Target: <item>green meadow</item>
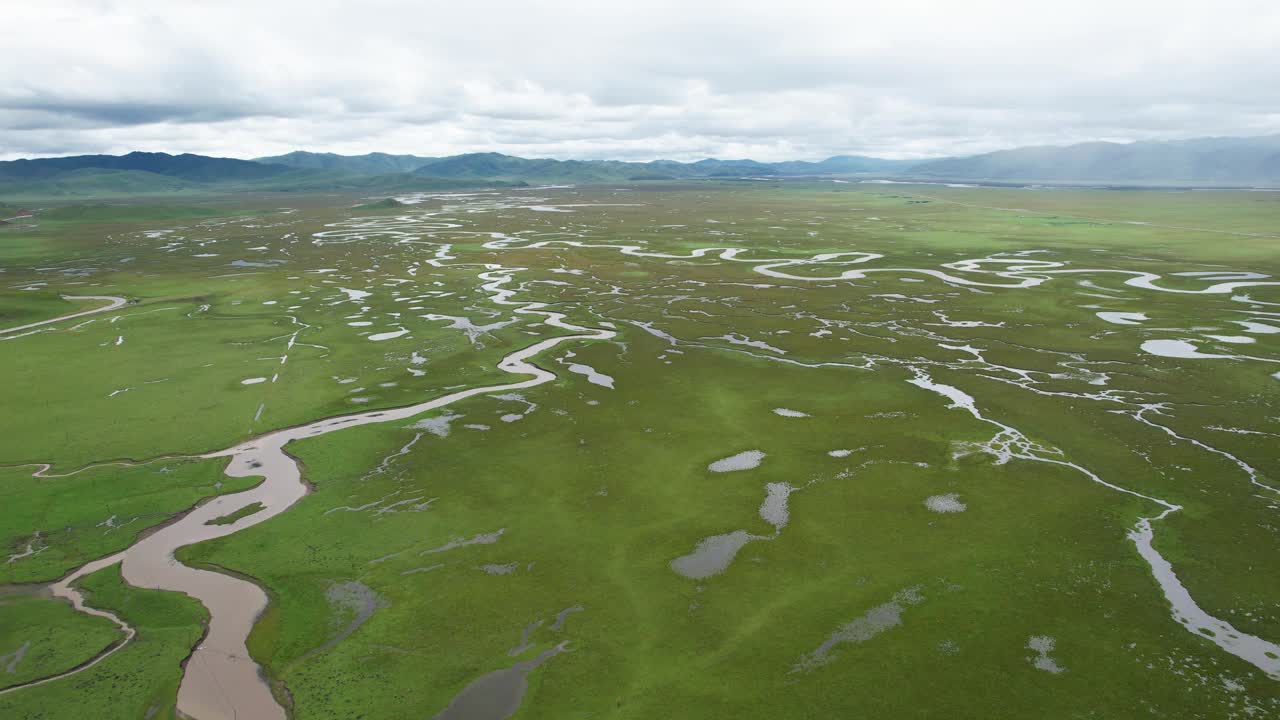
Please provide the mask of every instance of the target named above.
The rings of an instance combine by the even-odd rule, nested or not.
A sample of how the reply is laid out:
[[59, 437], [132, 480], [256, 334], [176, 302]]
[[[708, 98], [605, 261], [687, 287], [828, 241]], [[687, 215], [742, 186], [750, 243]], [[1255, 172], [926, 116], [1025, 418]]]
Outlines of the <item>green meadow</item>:
[[[46, 684], [7, 690], [90, 662], [121, 637], [110, 621], [76, 612], [47, 587], [90, 561], [118, 553], [206, 501], [257, 486], [264, 478], [226, 476], [227, 458], [202, 456], [322, 418], [408, 406], [466, 388], [520, 381], [497, 367], [506, 354], [571, 332], [523, 306], [562, 314], [570, 325], [616, 330], [613, 339], [565, 341], [532, 359], [556, 379], [516, 392], [479, 394], [409, 419], [366, 424], [289, 443], [309, 490], [295, 505], [260, 522], [263, 504], [246, 504], [209, 522], [238, 531], [178, 549], [176, 562], [252, 579], [270, 598], [246, 643], [280, 705], [295, 719], [437, 717], [476, 682], [533, 660], [511, 718], [1113, 717], [1244, 718], [1280, 715], [1280, 492], [1280, 284], [1280, 193], [985, 188], [792, 181], [663, 183], [412, 193], [397, 197], [271, 193], [36, 207], [33, 219], [0, 228], [0, 331], [92, 308], [67, 296], [122, 296], [121, 308], [0, 335], [5, 410], [0, 419], [0, 718], [174, 717], [185, 661], [209, 622], [201, 603], [183, 595], [127, 585], [117, 564], [79, 580], [86, 601], [135, 627], [138, 637], [90, 668]], [[1152, 546], [1213, 625], [1180, 621], [1166, 584], [1131, 536], [1141, 519], [1151, 518]]]

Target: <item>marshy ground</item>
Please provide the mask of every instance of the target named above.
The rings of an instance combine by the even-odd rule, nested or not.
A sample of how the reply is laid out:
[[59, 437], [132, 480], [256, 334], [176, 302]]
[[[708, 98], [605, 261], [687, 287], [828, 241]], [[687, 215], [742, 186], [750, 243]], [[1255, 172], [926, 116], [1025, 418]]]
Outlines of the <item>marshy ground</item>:
[[[1280, 713], [1280, 193], [951, 188], [857, 183], [700, 183], [685, 186], [546, 188], [370, 198], [277, 195], [44, 209], [28, 224], [0, 229], [0, 717], [230, 717], [255, 690], [196, 688], [217, 673], [215, 656], [256, 686], [269, 711], [301, 718], [1263, 717]], [[221, 645], [218, 607], [169, 588], [169, 573], [258, 593], [236, 647]], [[67, 593], [108, 617], [73, 611]]]

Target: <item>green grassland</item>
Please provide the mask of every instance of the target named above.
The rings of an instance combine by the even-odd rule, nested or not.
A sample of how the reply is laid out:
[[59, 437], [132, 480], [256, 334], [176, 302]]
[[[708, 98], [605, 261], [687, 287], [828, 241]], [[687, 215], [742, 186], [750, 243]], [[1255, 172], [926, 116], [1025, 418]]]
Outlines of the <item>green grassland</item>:
[[[1278, 681], [1179, 624], [1128, 532], [1160, 505], [1101, 485], [1068, 466], [982, 452], [999, 430], [911, 380], [923, 375], [972, 396], [980, 413], [1040, 445], [1039, 457], [1068, 461], [1128, 490], [1182, 507], [1155, 525], [1155, 545], [1203, 610], [1251, 636], [1280, 641], [1280, 497], [1258, 484], [1280, 485], [1280, 338], [1241, 323], [1280, 323], [1280, 288], [1260, 286], [1211, 295], [1125, 286], [1131, 272], [1157, 273], [1160, 288], [1195, 292], [1230, 270], [1280, 276], [1280, 193], [1042, 190], [766, 181], [518, 190], [438, 196], [261, 195], [42, 210], [31, 227], [0, 229], [0, 328], [85, 309], [62, 295], [120, 295], [131, 305], [0, 340], [6, 411], [0, 418], [0, 541], [18, 558], [0, 566], [0, 581], [27, 584], [0, 599], [24, 619], [0, 626], [0, 655], [38, 634], [46, 648], [0, 686], [73, 666], [111, 641], [111, 628], [30, 592], [209, 497], [256, 484], [220, 475], [225, 461], [193, 458], [277, 429], [346, 413], [408, 405], [461, 388], [509, 381], [495, 366], [504, 354], [566, 331], [496, 301], [490, 282], [586, 326], [617, 328], [614, 340], [565, 343], [535, 359], [558, 378], [510, 397], [476, 396], [413, 420], [364, 426], [292, 443], [312, 492], [284, 513], [227, 537], [181, 549], [179, 561], [237, 572], [263, 585], [272, 600], [248, 644], [296, 718], [433, 717], [475, 679], [568, 642], [567, 650], [533, 672], [516, 718], [789, 717], [1256, 717], [1280, 713]], [[0, 715], [78, 718], [109, 697], [122, 717], [172, 713], [181, 661], [203, 630], [199, 605], [182, 596], [128, 588], [113, 568], [86, 579], [93, 605], [118, 610], [141, 638], [83, 674], [0, 697]], [[559, 240], [685, 255], [705, 247], [741, 248], [740, 258], [808, 259], [822, 253], [882, 253], [864, 264], [816, 263], [779, 268], [804, 279], [776, 278], [718, 256], [659, 258], [536, 242]], [[922, 268], [1005, 285], [1015, 281], [957, 269], [955, 262], [986, 257], [1092, 270], [1017, 289], [944, 282]], [[695, 580], [671, 566], [710, 538], [741, 530], [753, 536], [721, 572]], [[1188, 340], [1217, 359], [1162, 357], [1140, 349], [1145, 340]], [[780, 529], [761, 514], [772, 485], [788, 484], [788, 521]], [[766, 453], [758, 469], [716, 473], [709, 464], [750, 449]], [[352, 586], [377, 599], [362, 615], [334, 589]], [[954, 494], [964, 512], [932, 512], [925, 500]], [[1133, 326], [1102, 320], [1105, 311], [1146, 314]], [[829, 278], [857, 268], [896, 268], [842, 280]], [[613, 388], [590, 382], [581, 365], [610, 377]]]
[[[183, 663], [194, 643], [200, 638], [207, 615], [200, 604], [180, 594], [133, 588], [122, 581], [117, 564], [82, 579], [80, 586], [93, 606], [115, 612], [138, 631], [134, 640], [99, 663], [78, 674], [53, 682], [0, 696], [0, 711], [4, 716], [43, 720], [87, 718], [130, 720], [138, 718], [175, 719], [174, 704]], [[97, 635], [87, 635], [79, 641], [66, 637], [67, 643], [79, 648], [89, 647], [98, 640]]]
[[0, 597], [0, 658], [4, 659], [0, 666], [0, 690], [61, 672], [79, 664], [120, 639], [120, 632], [109, 620], [80, 613], [67, 604], [33, 592], [18, 592], [11, 590]]

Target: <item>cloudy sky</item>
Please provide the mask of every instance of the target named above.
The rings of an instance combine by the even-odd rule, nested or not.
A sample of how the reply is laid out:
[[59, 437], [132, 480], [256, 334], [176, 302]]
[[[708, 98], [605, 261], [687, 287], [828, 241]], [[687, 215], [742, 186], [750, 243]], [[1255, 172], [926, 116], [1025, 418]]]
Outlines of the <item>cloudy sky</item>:
[[493, 150], [532, 157], [637, 159], [723, 157], [813, 159], [844, 153], [902, 157], [966, 154], [1028, 144], [1280, 133], [1280, 2], [1145, 0], [954, 0], [707, 2], [696, 0], [363, 0], [359, 3], [324, 0], [6, 0], [0, 40], [0, 154], [2, 158], [143, 150], [253, 157], [300, 149], [346, 153], [377, 151], [434, 155]]

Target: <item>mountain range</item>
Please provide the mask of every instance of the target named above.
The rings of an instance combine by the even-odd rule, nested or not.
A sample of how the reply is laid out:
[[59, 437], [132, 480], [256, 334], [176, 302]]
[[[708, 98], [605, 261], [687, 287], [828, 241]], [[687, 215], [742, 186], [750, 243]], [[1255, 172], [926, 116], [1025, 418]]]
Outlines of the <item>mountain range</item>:
[[378, 153], [356, 156], [346, 156], [323, 153], [294, 152], [286, 155], [258, 158], [256, 162], [300, 168], [321, 168], [355, 173], [410, 172], [418, 176], [461, 179], [542, 182], [602, 182], [724, 177], [888, 173], [904, 170], [917, 162], [857, 156], [835, 156], [819, 162], [796, 162], [764, 163], [751, 160], [729, 160], [707, 159], [691, 163], [683, 163], [667, 160], [636, 162], [593, 160], [528, 159], [499, 153], [472, 153], [436, 158], [407, 155], [392, 156]]
[[760, 162], [748, 159], [734, 160], [705, 159], [696, 162], [528, 159], [497, 153], [472, 153], [443, 157], [373, 153], [355, 156], [300, 151], [250, 160], [134, 151], [123, 156], [91, 155], [0, 162], [0, 198], [249, 191], [324, 191], [401, 192], [478, 186], [516, 186], [534, 183], [597, 183], [820, 176], [906, 180], [1127, 185], [1280, 186], [1280, 135], [1238, 138], [1205, 138], [1178, 141], [1121, 143], [1095, 142], [1064, 146], [1027, 147], [972, 156], [913, 161], [842, 155], [819, 161]]
[[1280, 184], [1280, 135], [1256, 137], [1202, 138], [1178, 141], [1121, 143], [1095, 142], [1063, 146], [1027, 147], [959, 158], [948, 158], [917, 164], [908, 170], [912, 176], [995, 181], [1036, 181], [1082, 183], [1236, 186]]
[[[434, 177], [399, 171], [378, 172], [371, 165], [365, 172], [345, 169], [345, 159], [323, 165], [320, 160], [312, 167], [187, 154], [171, 155], [166, 153], [134, 152], [123, 156], [91, 155], [0, 162], [0, 197], [109, 196], [143, 194], [170, 194], [251, 191], [295, 192], [308, 191], [361, 191], [374, 193], [445, 189], [476, 186], [476, 180]], [[484, 184], [502, 186], [512, 184], [495, 179]]]

